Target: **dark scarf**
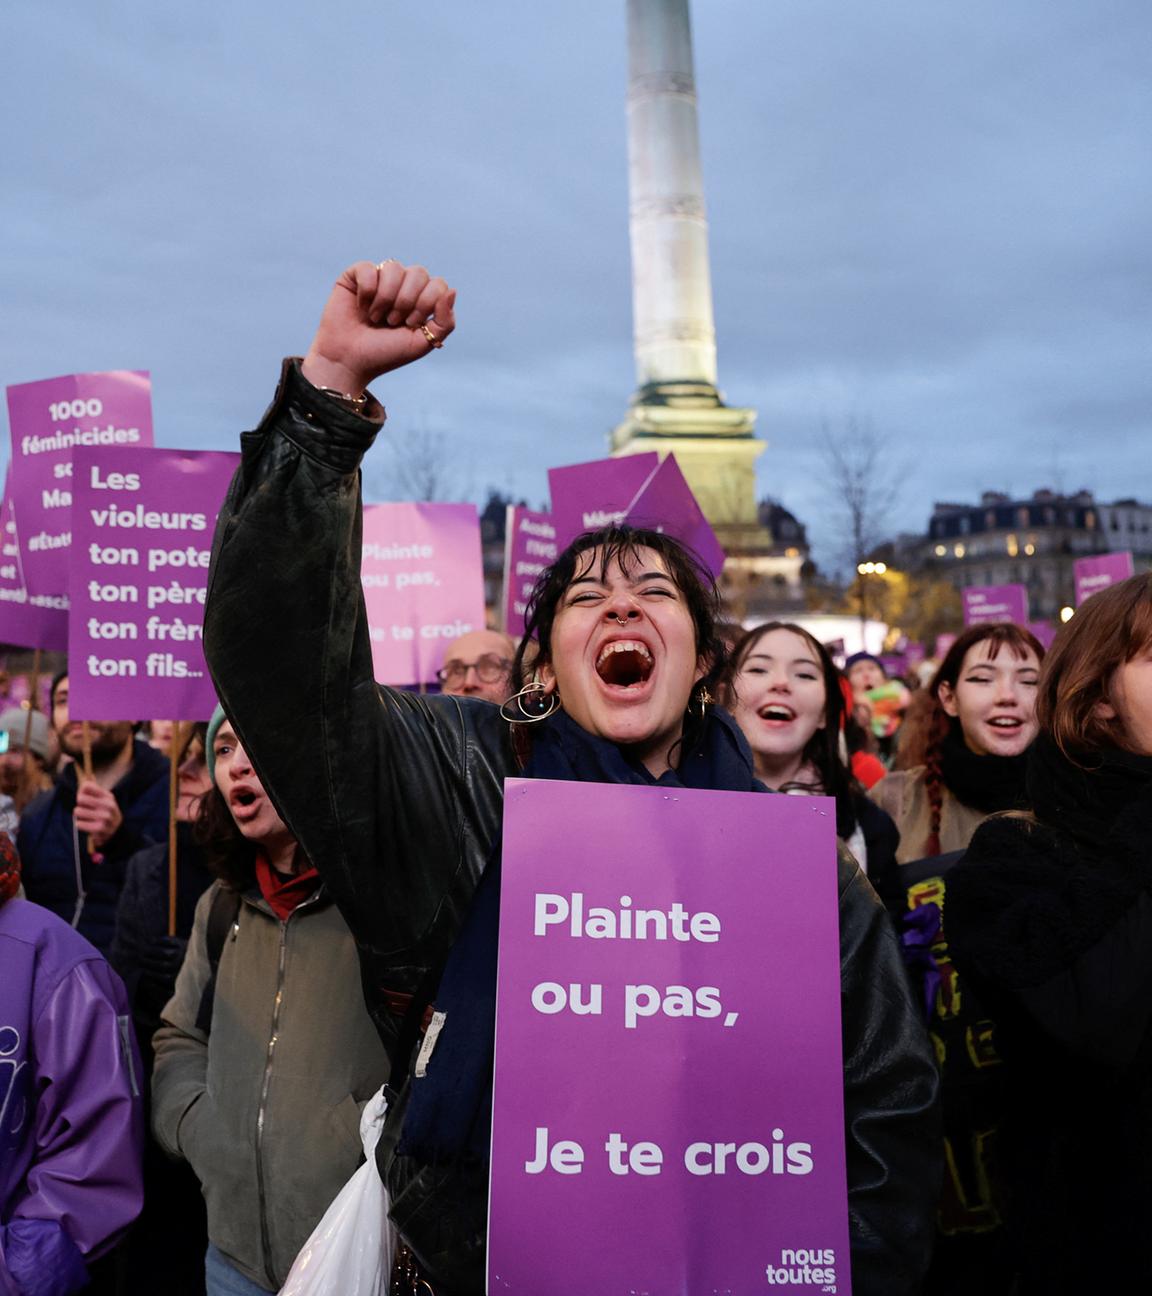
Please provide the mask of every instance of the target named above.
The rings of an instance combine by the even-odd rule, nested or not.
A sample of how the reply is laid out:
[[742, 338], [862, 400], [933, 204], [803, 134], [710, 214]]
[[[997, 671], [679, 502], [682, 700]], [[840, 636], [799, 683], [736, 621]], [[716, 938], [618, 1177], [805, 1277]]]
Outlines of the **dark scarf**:
[[1090, 755], [1091, 768], [1084, 769], [1070, 761], [1043, 734], [1030, 748], [1027, 784], [1035, 816], [994, 817], [979, 827], [960, 866], [949, 876], [947, 906], [948, 939], [963, 976], [973, 974], [1014, 989], [1038, 985], [1067, 967], [1105, 935], [1144, 891], [1152, 890], [1152, 758], [1111, 750]]
[[1027, 753], [1015, 756], [979, 755], [971, 751], [965, 743], [959, 721], [953, 721], [943, 742], [941, 750], [941, 775], [946, 788], [963, 804], [988, 814], [1011, 809], [1019, 809], [1029, 804], [1026, 789]]
[[[398, 1152], [430, 1166], [462, 1157], [476, 1164], [487, 1164], [489, 1147], [501, 864], [498, 840], [474, 897], [469, 914], [451, 950], [436, 997], [436, 1010], [446, 1014], [444, 1028], [436, 1043], [434, 1064], [423, 1079], [414, 1079]], [[626, 749], [590, 735], [562, 711], [534, 728], [532, 752], [523, 777], [591, 782], [738, 791], [767, 791], [754, 775], [751, 754], [744, 737], [727, 712], [713, 706], [697, 746], [684, 754], [678, 767], [655, 779]]]
[[1042, 735], [1031, 748], [1027, 782], [1030, 802], [1040, 820], [1068, 834], [1089, 851], [1107, 837], [1132, 838], [1152, 857], [1152, 758], [1114, 749], [1082, 756], [1083, 766], [1068, 759], [1050, 739]]

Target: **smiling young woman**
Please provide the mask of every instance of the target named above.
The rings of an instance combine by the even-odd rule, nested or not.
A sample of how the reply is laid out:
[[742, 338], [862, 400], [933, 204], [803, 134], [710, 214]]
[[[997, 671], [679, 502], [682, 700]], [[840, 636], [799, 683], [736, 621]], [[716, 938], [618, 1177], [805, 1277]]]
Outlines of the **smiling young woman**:
[[872, 789], [870, 795], [896, 821], [901, 840], [897, 858], [900, 864], [964, 849], [979, 823], [991, 813], [1024, 806], [1024, 753], [1038, 732], [1035, 716], [1036, 685], [1045, 649], [1028, 630], [1008, 622], [971, 626], [955, 640], [927, 688], [928, 704], [905, 722], [895, 770]]
[[1037, 710], [1040, 734], [1032, 750], [1028, 774], [1031, 814], [993, 817], [977, 831], [961, 864], [950, 876], [947, 919], [954, 962], [996, 1021], [1008, 1102], [1000, 1136], [1022, 1295], [1152, 1290], [1152, 1257], [1134, 1241], [1144, 1235], [1152, 1205], [1152, 915], [1152, 576], [1143, 573], [1091, 597], [1059, 634], [1040, 675]]
[[772, 790], [793, 794], [832, 796], [836, 801], [837, 830], [889, 909], [903, 906], [903, 893], [896, 875], [896, 852], [900, 837], [890, 816], [867, 798], [850, 773], [842, 753], [842, 736], [847, 718], [841, 676], [826, 649], [807, 631], [793, 623], [771, 622], [750, 631], [734, 646], [731, 663], [721, 688], [721, 698], [740, 727], [752, 751], [757, 776]]
[[[706, 695], [723, 665], [715, 585], [687, 550], [662, 532], [613, 527], [581, 536], [539, 577], [504, 708], [470, 697], [406, 693], [376, 684], [359, 575], [361, 525], [358, 468], [384, 417], [365, 385], [379, 375], [437, 350], [454, 326], [454, 293], [419, 267], [358, 263], [339, 278], [306, 361], [286, 363], [277, 397], [258, 430], [244, 437], [244, 459], [220, 518], [205, 624], [205, 648], [223, 703], [269, 794], [335, 896], [357, 940], [369, 1008], [394, 1058], [393, 1086], [403, 1085], [429, 1001], [446, 1014], [434, 1056], [393, 1106], [376, 1161], [391, 1193], [391, 1216], [432, 1289], [467, 1296], [484, 1290], [488, 1140], [503, 783], [510, 776], [755, 792], [761, 790], [739, 728]], [[902, 981], [897, 946], [882, 909], [851, 859], [840, 858], [838, 868], [849, 1211], [854, 1291], [888, 1296], [916, 1290], [926, 1259], [938, 1150], [933, 1134], [936, 1081], [927, 1041]]]

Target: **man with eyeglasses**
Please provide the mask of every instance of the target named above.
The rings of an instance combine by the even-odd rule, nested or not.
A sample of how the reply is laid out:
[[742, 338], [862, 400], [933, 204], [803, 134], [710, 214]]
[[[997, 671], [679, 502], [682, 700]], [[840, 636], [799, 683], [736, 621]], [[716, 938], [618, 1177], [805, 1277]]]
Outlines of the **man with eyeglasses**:
[[515, 652], [514, 642], [508, 635], [492, 630], [485, 629], [466, 633], [452, 642], [443, 666], [438, 672], [443, 692], [452, 695], [479, 697], [501, 705], [510, 694], [510, 673]]

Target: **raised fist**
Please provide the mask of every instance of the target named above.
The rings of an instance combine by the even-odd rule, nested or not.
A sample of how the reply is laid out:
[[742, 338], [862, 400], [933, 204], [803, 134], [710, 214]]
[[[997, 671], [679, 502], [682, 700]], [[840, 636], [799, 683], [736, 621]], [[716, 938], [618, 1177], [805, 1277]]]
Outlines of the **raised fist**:
[[318, 329], [302, 366], [303, 375], [314, 384], [358, 397], [371, 381], [382, 374], [422, 358], [453, 332], [455, 293], [442, 278], [431, 277], [426, 269], [391, 260], [380, 263], [358, 262], [346, 269], [336, 282], [322, 314]]

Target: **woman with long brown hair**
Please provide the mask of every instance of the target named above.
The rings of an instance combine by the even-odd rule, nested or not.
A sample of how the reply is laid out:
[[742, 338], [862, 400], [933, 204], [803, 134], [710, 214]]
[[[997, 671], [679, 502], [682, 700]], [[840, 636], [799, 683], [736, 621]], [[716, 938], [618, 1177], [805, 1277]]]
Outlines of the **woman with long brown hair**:
[[1034, 712], [1036, 683], [1045, 649], [1027, 629], [1005, 622], [968, 627], [952, 645], [925, 692], [925, 700], [906, 718], [896, 770], [878, 783], [869, 794], [894, 820], [900, 833], [899, 864], [964, 849], [979, 823], [991, 813], [1024, 806], [1024, 753], [1037, 733]]
[[1031, 753], [1027, 780], [1033, 813], [994, 817], [979, 829], [949, 884], [948, 922], [953, 958], [995, 1018], [1007, 1089], [1002, 1135], [1008, 1216], [1021, 1269], [1021, 1294], [1152, 1290], [1152, 1258], [1142, 1242], [1152, 1211], [1152, 577], [1142, 574], [1093, 596], [1059, 634], [1042, 672], [1036, 706], [1041, 733]]

